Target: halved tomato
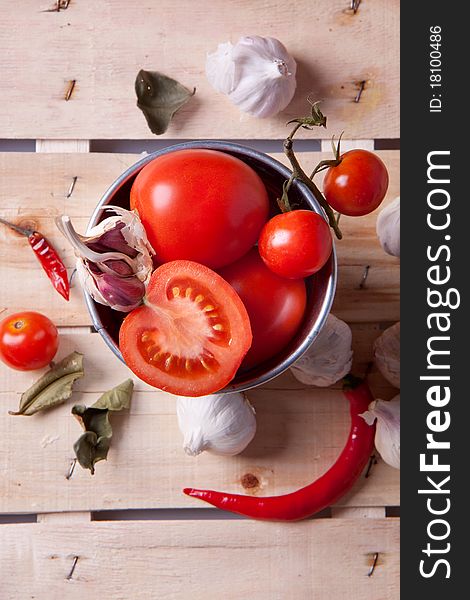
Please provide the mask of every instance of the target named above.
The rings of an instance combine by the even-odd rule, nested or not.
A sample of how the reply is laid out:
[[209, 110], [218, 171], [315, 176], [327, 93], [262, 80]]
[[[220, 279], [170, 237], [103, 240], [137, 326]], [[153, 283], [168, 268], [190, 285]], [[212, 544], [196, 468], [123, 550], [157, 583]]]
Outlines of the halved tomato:
[[171, 393], [186, 396], [200, 396], [213, 393], [221, 389], [232, 380], [252, 342], [250, 323], [246, 309], [234, 289], [220, 276], [208, 268], [192, 261], [179, 260], [166, 263], [155, 270], [151, 277], [144, 305], [134, 310], [124, 319], [119, 336], [120, 348], [125, 362], [138, 377], [153, 386]]

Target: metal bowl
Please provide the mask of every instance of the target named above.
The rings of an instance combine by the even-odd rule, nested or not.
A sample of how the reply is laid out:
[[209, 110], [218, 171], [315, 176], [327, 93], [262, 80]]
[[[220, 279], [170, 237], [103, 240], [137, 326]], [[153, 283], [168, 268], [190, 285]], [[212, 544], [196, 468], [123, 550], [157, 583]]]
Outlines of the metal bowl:
[[[322, 327], [330, 311], [335, 293], [337, 272], [336, 255], [334, 246], [331, 257], [320, 271], [306, 280], [307, 288], [307, 306], [302, 325], [294, 338], [282, 352], [264, 363], [252, 369], [238, 372], [230, 384], [222, 392], [241, 392], [260, 385], [276, 377], [290, 367], [311, 346]], [[269, 156], [242, 145], [219, 141], [193, 141], [175, 145], [147, 155], [123, 173], [104, 194], [93, 213], [88, 225], [89, 229], [105, 218], [102, 207], [108, 204], [129, 208], [130, 189], [136, 176], [145, 165], [157, 157], [180, 149], [211, 149], [221, 151], [237, 157], [253, 168], [262, 179], [268, 191], [273, 213], [278, 212], [276, 199], [280, 194], [283, 182], [290, 177], [291, 173], [289, 169]], [[89, 295], [85, 293], [86, 302], [95, 328], [115, 355], [123, 362], [118, 343], [118, 337], [120, 325], [125, 315], [95, 302]], [[320, 214], [324, 214], [316, 199], [305, 185], [295, 181], [290, 190], [290, 200], [301, 207], [310, 209]]]

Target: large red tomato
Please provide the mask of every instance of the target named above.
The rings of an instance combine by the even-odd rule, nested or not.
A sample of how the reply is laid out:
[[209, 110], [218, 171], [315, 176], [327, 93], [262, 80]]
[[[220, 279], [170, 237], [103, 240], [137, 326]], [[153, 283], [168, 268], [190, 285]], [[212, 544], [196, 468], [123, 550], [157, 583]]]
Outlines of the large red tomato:
[[24, 371], [40, 369], [50, 364], [58, 349], [58, 330], [51, 320], [43, 314], [32, 311], [26, 311], [10, 315], [0, 322], [0, 359], [11, 368]]
[[122, 324], [119, 335], [120, 348], [125, 362], [136, 375], [151, 385], [174, 394], [189, 396], [207, 395], [220, 390], [232, 380], [251, 343], [252, 336], [247, 312], [241, 300], [231, 286], [216, 273], [204, 266], [190, 261], [174, 261], [165, 264], [155, 270], [151, 277], [144, 305], [135, 309], [127, 315]]
[[384, 198], [388, 188], [389, 178], [385, 164], [376, 154], [362, 149], [356, 149], [344, 153], [341, 157], [341, 162], [338, 166], [329, 168], [326, 174], [323, 185], [325, 197], [332, 208], [342, 214], [352, 216], [362, 216], [368, 214], [377, 208]]
[[224, 268], [219, 271], [223, 278], [230, 283], [242, 300], [249, 315], [253, 337], [252, 345], [242, 364], [242, 368], [250, 368], [259, 364], [276, 355], [289, 343], [296, 333], [302, 321], [306, 305], [306, 291], [304, 279], [286, 279], [275, 274], [266, 266], [260, 257], [257, 248], [253, 248], [250, 252], [236, 262]]
[[262, 227], [268, 217], [269, 203], [266, 189], [261, 179], [253, 169], [237, 158], [219, 151], [199, 149], [177, 151], [158, 157], [143, 168], [136, 178], [131, 190], [131, 209], [137, 209], [151, 243], [156, 252], [157, 260], [161, 263], [179, 259], [192, 260], [214, 269], [232, 263], [245, 254], [256, 242]]

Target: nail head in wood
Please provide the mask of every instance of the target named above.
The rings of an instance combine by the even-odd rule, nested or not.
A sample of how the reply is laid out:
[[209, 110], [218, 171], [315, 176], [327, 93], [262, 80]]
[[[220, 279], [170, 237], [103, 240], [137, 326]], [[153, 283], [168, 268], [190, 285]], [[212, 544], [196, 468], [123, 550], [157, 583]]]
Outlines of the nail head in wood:
[[71, 97], [74, 90], [76, 84], [76, 80], [74, 79], [75, 80], [70, 80], [64, 98], [65, 101], [69, 101]]
[[66, 480], [70, 480], [72, 476], [75, 469], [76, 463], [77, 463], [77, 459], [76, 458], [71, 461], [71, 462], [69, 470], [66, 476]]
[[357, 85], [359, 88], [356, 96], [354, 100], [355, 103], [359, 103], [360, 100], [366, 84], [366, 80], [362, 80], [362, 81], [356, 83], [356, 87]]
[[351, 0], [351, 3], [350, 8], [353, 12], [353, 14], [356, 14], [361, 3], [361, 0]]
[[370, 458], [367, 469], [365, 474], [365, 478], [367, 478], [370, 476], [372, 468], [372, 466], [377, 464], [377, 460], [375, 454], [373, 454]]
[[372, 576], [375, 570], [377, 563], [379, 555], [378, 551], [373, 554], [373, 561], [368, 573], [367, 576], [370, 577]]
[[68, 192], [67, 191], [66, 197], [67, 199], [71, 197], [72, 194], [76, 184], [78, 177], [76, 176], [74, 176], [70, 185]]
[[72, 579], [73, 574], [75, 570], [77, 563], [79, 559], [79, 556], [74, 556], [72, 566], [69, 573], [66, 578], [68, 580]]
[[359, 289], [364, 289], [366, 285], [366, 283], [368, 276], [370, 268], [370, 265], [366, 265], [364, 269], [359, 286]]

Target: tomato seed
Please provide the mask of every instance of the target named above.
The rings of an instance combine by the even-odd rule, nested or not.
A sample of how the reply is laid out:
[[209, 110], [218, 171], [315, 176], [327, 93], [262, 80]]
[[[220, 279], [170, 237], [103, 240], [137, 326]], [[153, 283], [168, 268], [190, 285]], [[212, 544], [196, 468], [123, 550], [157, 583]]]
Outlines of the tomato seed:
[[212, 305], [207, 305], [203, 308], [203, 312], [208, 312], [213, 311], [215, 307]]
[[194, 300], [195, 303], [199, 303], [203, 301], [204, 300], [204, 296], [202, 294], [198, 294]]
[[199, 360], [202, 365], [206, 370], [211, 371], [211, 369], [207, 364], [204, 359], [205, 358], [200, 357]]
[[190, 287], [188, 287], [185, 292], [185, 297], [187, 298], [191, 298], [191, 293], [192, 295], [193, 289]]
[[173, 287], [172, 292], [174, 297], [178, 297], [180, 294], [180, 289], [177, 287]]

